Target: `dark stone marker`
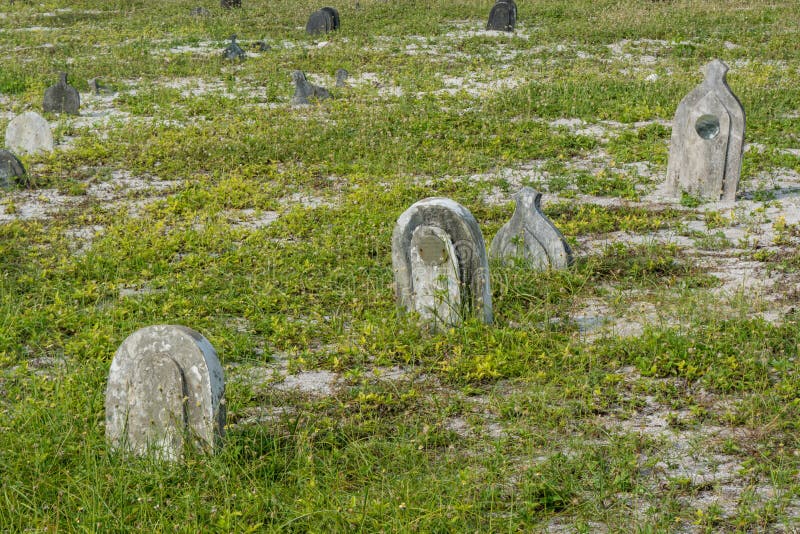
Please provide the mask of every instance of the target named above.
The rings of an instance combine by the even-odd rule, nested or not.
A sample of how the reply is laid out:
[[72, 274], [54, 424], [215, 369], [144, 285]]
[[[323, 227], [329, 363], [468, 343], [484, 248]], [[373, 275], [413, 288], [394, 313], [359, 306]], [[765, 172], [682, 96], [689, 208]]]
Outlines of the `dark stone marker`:
[[79, 114], [80, 98], [78, 91], [73, 87], [67, 83], [67, 74], [63, 72], [59, 74], [60, 78], [58, 83], [48, 88], [45, 92], [43, 104], [44, 112], [65, 113], [75, 115]]
[[203, 7], [195, 7], [190, 11], [190, 15], [196, 17], [206, 17], [211, 15], [210, 11], [207, 9]]
[[25, 170], [22, 164], [12, 152], [0, 148], [0, 188], [10, 187], [17, 178], [25, 175]]
[[271, 50], [271, 46], [265, 41], [267, 40], [260, 40], [255, 42], [252, 46], [257, 50], [261, 52], [263, 52]]
[[338, 30], [340, 26], [340, 19], [338, 11], [334, 8], [330, 7], [324, 7], [320, 10], [329, 13], [332, 19], [331, 30]]
[[345, 69], [341, 68], [335, 72], [336, 80], [336, 87], [346, 87], [346, 80], [349, 76], [349, 73]]
[[225, 9], [237, 8], [241, 8], [241, 0], [221, 0], [220, 2], [220, 6]]
[[507, 31], [514, 31], [517, 14], [517, 7], [514, 0], [497, 0], [490, 12], [486, 30]]
[[326, 33], [330, 31], [338, 30], [340, 23], [339, 13], [335, 8], [329, 7], [324, 7], [319, 10], [312, 13], [310, 16], [306, 26], [306, 33], [313, 35], [321, 33]]
[[295, 84], [295, 92], [291, 102], [292, 105], [306, 105], [310, 104], [309, 98], [325, 99], [330, 97], [330, 93], [325, 88], [311, 84], [306, 78], [305, 74], [299, 70], [292, 71], [292, 79]]
[[231, 43], [227, 46], [223, 52], [223, 58], [230, 60], [234, 60], [239, 59], [240, 61], [246, 59], [246, 54], [242, 48], [235, 42], [237, 37], [235, 34], [231, 36]]

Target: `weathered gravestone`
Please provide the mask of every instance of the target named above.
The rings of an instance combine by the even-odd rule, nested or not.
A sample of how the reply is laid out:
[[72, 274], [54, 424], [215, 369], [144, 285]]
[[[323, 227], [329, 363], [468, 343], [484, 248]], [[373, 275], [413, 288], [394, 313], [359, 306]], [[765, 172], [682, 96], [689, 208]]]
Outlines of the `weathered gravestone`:
[[745, 113], [743, 107], [726, 82], [727, 65], [719, 60], [714, 60], [705, 66], [705, 79], [680, 102], [674, 117], [667, 171], [667, 189], [672, 196], [680, 196], [683, 192], [714, 201], [734, 201], [741, 172], [745, 127]]
[[502, 260], [509, 258], [519, 258], [530, 264], [532, 268], [539, 270], [556, 269], [563, 269], [572, 263], [572, 252], [563, 235], [541, 211], [541, 193], [529, 187], [525, 187], [513, 196], [517, 204], [511, 220], [502, 227], [492, 241], [490, 248], [490, 257]]
[[241, 0], [220, 0], [220, 6], [225, 9], [237, 8], [241, 8]]
[[290, 103], [293, 105], [306, 105], [310, 104], [309, 98], [325, 99], [330, 97], [330, 93], [324, 88], [310, 83], [303, 72], [299, 70], [292, 71], [292, 79], [295, 85], [295, 91]]
[[8, 150], [0, 149], [0, 188], [11, 186], [18, 178], [25, 175], [25, 170], [22, 164], [16, 156]]
[[236, 43], [237, 35], [234, 34], [230, 36], [231, 43], [224, 49], [223, 54], [223, 58], [230, 60], [235, 60], [237, 59], [241, 61], [246, 58], [246, 54], [242, 48]]
[[334, 8], [330, 7], [324, 7], [312, 13], [309, 18], [306, 25], [306, 32], [311, 35], [338, 30], [340, 22], [338, 11]]
[[433, 330], [460, 324], [466, 317], [475, 315], [488, 324], [493, 320], [488, 263], [483, 236], [476, 220], [466, 208], [451, 199], [443, 198], [428, 198], [415, 203], [398, 218], [392, 237], [392, 256], [397, 304], [404, 309], [418, 313], [425, 324]]
[[336, 82], [336, 87], [345, 87], [347, 78], [349, 77], [349, 73], [345, 69], [341, 68], [335, 72]]
[[181, 456], [185, 443], [212, 453], [223, 437], [226, 417], [223, 398], [224, 392], [224, 375], [215, 350], [201, 334], [184, 326], [158, 325], [140, 329], [128, 337], [118, 349], [111, 364], [105, 398], [106, 424], [106, 437], [112, 448], [140, 456], [145, 455], [166, 460], [176, 460]]
[[16, 153], [23, 154], [35, 154], [43, 152], [52, 152], [54, 148], [54, 140], [48, 123], [40, 114], [33, 112], [25, 112], [11, 120], [6, 130], [5, 143], [7, 148]]
[[517, 7], [514, 0], [497, 0], [490, 12], [486, 29], [500, 31], [514, 31], [517, 17]]
[[59, 81], [54, 85], [47, 88], [44, 95], [43, 104], [43, 108], [44, 112], [63, 113], [74, 115], [79, 114], [80, 98], [78, 91], [67, 82], [67, 74], [63, 72], [59, 74]]
[[190, 15], [194, 17], [207, 17], [211, 15], [211, 12], [207, 9], [203, 7], [195, 7], [190, 10]]

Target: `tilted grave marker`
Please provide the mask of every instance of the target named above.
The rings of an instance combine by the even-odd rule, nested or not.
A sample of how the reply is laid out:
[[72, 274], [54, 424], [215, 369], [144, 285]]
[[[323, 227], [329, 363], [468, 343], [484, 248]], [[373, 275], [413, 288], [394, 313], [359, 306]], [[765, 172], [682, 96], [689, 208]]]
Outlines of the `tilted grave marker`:
[[140, 456], [149, 456], [166, 460], [177, 460], [181, 455], [185, 444], [190, 444], [210, 453], [220, 444], [225, 425], [224, 390], [224, 375], [215, 350], [201, 334], [187, 327], [170, 325], [158, 325], [140, 329], [129, 336], [117, 350], [110, 368], [105, 400], [106, 422], [106, 437], [112, 448]]
[[295, 85], [295, 91], [290, 103], [293, 105], [310, 105], [309, 98], [325, 99], [331, 96], [327, 89], [310, 83], [303, 72], [299, 70], [292, 71], [292, 80]]
[[25, 112], [11, 120], [6, 129], [5, 143], [7, 148], [16, 154], [36, 154], [44, 152], [52, 152], [54, 148], [53, 136], [48, 122], [40, 115], [34, 112]]
[[541, 193], [529, 187], [525, 187], [512, 196], [516, 202], [515, 210], [510, 221], [503, 226], [492, 241], [490, 248], [490, 257], [502, 260], [509, 258], [520, 258], [537, 270], [556, 269], [563, 269], [572, 263], [572, 252], [563, 235], [541, 210]]
[[483, 237], [477, 222], [468, 209], [450, 199], [434, 197], [422, 200], [411, 206], [397, 219], [392, 238], [392, 256], [397, 304], [406, 310], [418, 313], [425, 324], [433, 330], [457, 325], [468, 316], [476, 316], [488, 324], [493, 321], [488, 261]]
[[517, 7], [514, 0], [497, 0], [490, 12], [486, 29], [498, 31], [514, 31], [517, 17]]
[[679, 197], [683, 192], [713, 201], [734, 201], [741, 173], [745, 126], [745, 113], [741, 104], [726, 82], [727, 65], [719, 60], [714, 60], [705, 66], [705, 79], [680, 102], [674, 116], [667, 171], [667, 189], [672, 196]]
[[43, 108], [44, 112], [63, 113], [74, 115], [79, 114], [80, 98], [78, 91], [67, 82], [67, 74], [63, 72], [59, 74], [59, 81], [54, 85], [47, 88], [44, 95], [43, 104]]
[[14, 184], [18, 178], [25, 175], [25, 170], [22, 164], [16, 156], [8, 150], [0, 149], [0, 188], [8, 187]]

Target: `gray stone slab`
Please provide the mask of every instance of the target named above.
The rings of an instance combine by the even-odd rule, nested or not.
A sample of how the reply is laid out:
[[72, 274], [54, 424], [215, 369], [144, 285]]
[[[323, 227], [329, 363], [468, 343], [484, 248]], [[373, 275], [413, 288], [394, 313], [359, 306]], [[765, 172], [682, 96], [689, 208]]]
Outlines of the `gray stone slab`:
[[7, 148], [11, 151], [18, 154], [36, 154], [54, 151], [54, 143], [53, 136], [48, 123], [42, 116], [34, 112], [25, 112], [11, 120], [6, 129], [5, 142]]
[[24, 167], [17, 157], [11, 152], [0, 148], [0, 188], [8, 187], [14, 184], [21, 177], [25, 175], [25, 171]]
[[238, 60], [242, 61], [246, 58], [246, 54], [244, 50], [240, 47], [236, 41], [237, 35], [233, 34], [230, 38], [231, 42], [223, 51], [223, 58], [230, 60]]
[[523, 260], [536, 270], [563, 269], [572, 263], [573, 258], [571, 250], [562, 234], [541, 210], [541, 193], [529, 187], [525, 187], [512, 196], [516, 202], [515, 210], [510, 221], [503, 226], [492, 241], [490, 248], [490, 257], [504, 261], [510, 258], [517, 258]]
[[224, 390], [224, 375], [215, 350], [201, 334], [184, 326], [158, 325], [140, 329], [129, 336], [117, 350], [110, 368], [105, 400], [106, 422], [106, 437], [111, 447], [116, 450], [168, 460], [180, 458], [186, 439], [193, 446], [210, 453], [220, 444], [225, 425]]
[[331, 16], [330, 30], [338, 30], [340, 26], [340, 17], [339, 12], [335, 8], [329, 7], [324, 7], [320, 10], [326, 12]]
[[80, 106], [80, 97], [78, 91], [67, 82], [67, 74], [62, 71], [59, 75], [59, 81], [54, 85], [47, 88], [44, 95], [43, 104], [43, 112], [64, 113], [74, 115], [78, 115]]
[[328, 11], [321, 9], [314, 12], [310, 15], [306, 25], [306, 32], [310, 35], [315, 35], [323, 33], [327, 33], [333, 29], [334, 21], [332, 14]]
[[667, 172], [667, 190], [672, 196], [679, 197], [683, 192], [712, 201], [734, 201], [737, 192], [741, 171], [745, 129], [745, 113], [741, 104], [726, 82], [727, 65], [718, 59], [705, 66], [705, 79], [680, 102], [674, 117]]
[[349, 76], [348, 71], [340, 67], [335, 73], [336, 83], [336, 87], [346, 87], [346, 81]]
[[220, 0], [220, 6], [225, 9], [237, 8], [241, 8], [242, 4], [241, 5], [241, 0]]
[[[467, 209], [451, 199], [435, 197], [419, 201], [406, 210], [397, 220], [392, 237], [392, 257], [397, 303], [402, 309], [418, 312], [430, 327], [439, 328], [442, 319], [447, 319], [452, 326], [469, 316], [475, 316], [490, 324], [493, 319], [488, 261], [484, 240], [477, 221]], [[457, 306], [458, 310], [444, 312], [432, 296], [438, 291], [441, 299]]]
[[490, 12], [487, 24], [487, 30], [503, 31], [514, 32], [517, 16], [517, 7], [514, 0], [497, 0]]
[[310, 83], [303, 72], [299, 70], [292, 71], [292, 80], [295, 86], [295, 91], [290, 103], [293, 105], [310, 105], [310, 98], [314, 98], [320, 100], [330, 98], [330, 93], [324, 88]]

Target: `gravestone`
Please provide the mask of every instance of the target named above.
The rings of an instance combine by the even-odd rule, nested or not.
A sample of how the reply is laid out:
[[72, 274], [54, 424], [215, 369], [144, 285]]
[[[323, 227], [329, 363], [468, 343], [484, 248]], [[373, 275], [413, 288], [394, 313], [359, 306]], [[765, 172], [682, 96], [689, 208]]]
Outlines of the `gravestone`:
[[325, 33], [339, 29], [340, 20], [338, 11], [331, 7], [324, 7], [311, 14], [306, 25], [306, 32], [311, 35]]
[[224, 375], [215, 350], [201, 334], [187, 327], [170, 325], [158, 325], [140, 329], [129, 336], [118, 349], [111, 363], [105, 399], [106, 425], [106, 437], [112, 448], [140, 456], [146, 455], [166, 460], [177, 460], [181, 455], [185, 445], [190, 444], [210, 453], [220, 444], [224, 431], [226, 417], [224, 403]]
[[509, 32], [514, 31], [517, 17], [517, 7], [514, 0], [497, 0], [490, 12], [486, 30], [507, 31]]
[[74, 115], [79, 114], [80, 98], [78, 91], [67, 82], [67, 74], [62, 71], [59, 75], [59, 81], [54, 85], [47, 88], [44, 95], [43, 108], [44, 112], [63, 113]]
[[225, 9], [237, 8], [241, 8], [241, 0], [220, 0], [220, 6]]
[[336, 82], [336, 87], [346, 87], [346, 80], [349, 76], [349, 73], [345, 69], [341, 68], [335, 72]]
[[211, 15], [211, 12], [207, 9], [203, 7], [195, 7], [190, 10], [190, 15], [194, 17], [207, 17]]
[[0, 149], [0, 188], [10, 187], [20, 177], [25, 176], [25, 170], [22, 164], [16, 156], [8, 150]]
[[510, 221], [503, 226], [492, 241], [490, 248], [490, 256], [503, 261], [508, 258], [520, 258], [536, 270], [563, 269], [572, 263], [572, 252], [563, 235], [541, 211], [541, 193], [529, 187], [525, 187], [512, 196], [516, 202], [515, 210]]
[[679, 197], [684, 192], [713, 201], [734, 201], [741, 172], [745, 127], [745, 112], [740, 102], [728, 86], [726, 81], [727, 65], [719, 60], [714, 60], [705, 66], [705, 79], [681, 101], [676, 111], [673, 123], [667, 172], [667, 190], [672, 196]]
[[223, 53], [223, 58], [230, 60], [235, 60], [237, 59], [241, 61], [246, 58], [246, 54], [242, 48], [236, 43], [237, 36], [236, 34], [230, 36], [231, 42], [224, 50]]
[[267, 40], [259, 40], [254, 43], [253, 46], [255, 48], [260, 52], [263, 52], [271, 50], [271, 46], [265, 41]]
[[419, 201], [406, 210], [397, 220], [392, 237], [392, 257], [397, 305], [406, 310], [418, 313], [423, 322], [433, 330], [459, 325], [467, 316], [476, 316], [488, 324], [493, 321], [488, 262], [483, 237], [477, 222], [468, 209], [450, 199], [436, 197]]
[[8, 149], [15, 153], [22, 154], [36, 154], [44, 152], [52, 152], [54, 148], [54, 140], [48, 123], [40, 114], [33, 112], [25, 112], [11, 120], [6, 129], [5, 144]]
[[330, 97], [330, 93], [324, 88], [310, 83], [303, 72], [299, 70], [292, 71], [292, 79], [295, 85], [295, 91], [290, 103], [293, 105], [310, 105], [309, 98], [325, 99]]

